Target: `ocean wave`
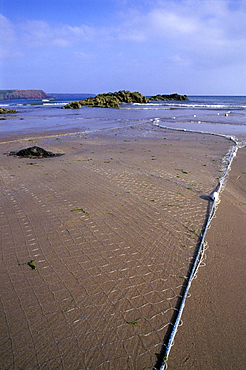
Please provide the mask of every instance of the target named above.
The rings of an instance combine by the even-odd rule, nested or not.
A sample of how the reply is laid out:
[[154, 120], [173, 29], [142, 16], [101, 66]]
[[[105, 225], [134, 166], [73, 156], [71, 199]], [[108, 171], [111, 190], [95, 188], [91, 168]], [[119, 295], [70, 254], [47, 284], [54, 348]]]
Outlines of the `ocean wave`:
[[167, 107], [169, 108], [164, 108], [159, 106], [157, 107], [152, 107], [148, 106], [148, 107], [141, 105], [143, 104], [138, 104], [141, 106], [137, 107], [131, 107], [133, 106], [127, 107], [122, 107], [122, 106], [118, 109], [125, 110], [170, 110], [171, 108]]
[[157, 103], [152, 103], [152, 102], [144, 104], [142, 103], [131, 103], [128, 105], [132, 106], [127, 108], [129, 109], [133, 109], [131, 107], [134, 106], [139, 106], [143, 110], [146, 106], [147, 108], [148, 109], [155, 109], [151, 107], [158, 107], [156, 109], [164, 109], [163, 107], [171, 107], [165, 109], [177, 108], [189, 108], [193, 109], [194, 108], [199, 109], [203, 108], [208, 109], [237, 109], [245, 109], [246, 105], [240, 105], [236, 104], [236, 105], [228, 103], [229, 104], [219, 104], [199, 103], [195, 102], [197, 103], [192, 102], [188, 103], [179, 103], [174, 101], [174, 102], [161, 101]]
[[166, 105], [179, 107], [184, 108], [198, 108], [217, 109], [245, 109], [246, 107], [246, 106], [242, 105], [238, 106], [240, 105], [221, 104], [166, 104]]
[[44, 103], [41, 105], [48, 106], [63, 106], [67, 104], [66, 102], [55, 102], [57, 103], [54, 102], [52, 103]]

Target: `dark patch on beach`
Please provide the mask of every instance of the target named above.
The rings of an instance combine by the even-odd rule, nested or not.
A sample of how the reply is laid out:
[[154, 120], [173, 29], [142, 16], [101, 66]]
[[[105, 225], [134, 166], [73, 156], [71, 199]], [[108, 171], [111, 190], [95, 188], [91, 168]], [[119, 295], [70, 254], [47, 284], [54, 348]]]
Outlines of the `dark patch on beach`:
[[37, 146], [32, 146], [34, 147], [25, 148], [18, 151], [13, 151], [5, 153], [3, 154], [27, 158], [46, 158], [55, 157], [63, 155], [63, 153], [54, 153], [46, 150], [42, 148]]

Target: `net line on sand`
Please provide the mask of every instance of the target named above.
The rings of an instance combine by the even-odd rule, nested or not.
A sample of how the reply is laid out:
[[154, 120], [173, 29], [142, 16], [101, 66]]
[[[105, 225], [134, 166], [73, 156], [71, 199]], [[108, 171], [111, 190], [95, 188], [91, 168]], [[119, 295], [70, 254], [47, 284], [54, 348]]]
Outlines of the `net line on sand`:
[[[204, 196], [213, 187], [219, 161], [228, 150], [228, 143], [221, 138], [221, 149], [216, 150], [217, 140], [208, 140], [207, 135], [200, 135], [195, 148], [193, 144], [197, 136], [153, 128], [134, 127], [126, 132], [122, 129], [117, 129], [117, 139], [109, 132], [97, 137], [88, 133], [72, 137], [68, 156], [41, 161], [12, 158], [5, 158], [1, 167], [2, 183], [2, 204], [0, 212], [2, 254], [1, 311], [3, 328], [1, 336], [3, 369], [35, 368], [86, 369], [114, 369], [118, 367], [132, 369], [151, 369], [160, 355], [164, 335], [177, 311], [177, 303], [189, 275], [189, 271], [206, 218], [211, 208]], [[40, 139], [40, 145], [59, 146], [59, 139]], [[186, 144], [196, 150], [190, 160], [185, 150]], [[205, 166], [199, 148], [206, 150], [208, 158]], [[32, 259], [38, 270], [32, 270], [28, 264]], [[9, 150], [15, 149], [16, 142], [7, 144]], [[185, 136], [186, 143], [180, 150], [180, 144]]]
[[[167, 369], [168, 357], [172, 346], [174, 342], [174, 339], [181, 321], [182, 314], [192, 281], [196, 276], [197, 271], [203, 259], [206, 246], [205, 237], [213, 217], [220, 201], [219, 196], [225, 185], [233, 160], [236, 155], [240, 145], [235, 137], [221, 134], [210, 134], [223, 137], [234, 142], [234, 146], [230, 148], [229, 152], [226, 155], [223, 160], [224, 166], [224, 172], [219, 180], [215, 190], [208, 196], [208, 200], [213, 203], [209, 212], [202, 231], [200, 237], [197, 248], [194, 254], [194, 258], [191, 264], [187, 280], [184, 285], [181, 292], [179, 301], [177, 305], [177, 309], [174, 313], [169, 329], [166, 334], [161, 352], [156, 364], [153, 370], [163, 370]], [[155, 119], [152, 124], [159, 126], [159, 119]], [[185, 129], [184, 131], [192, 132], [205, 133], [202, 131], [190, 131]], [[179, 130], [178, 128], [173, 130]]]

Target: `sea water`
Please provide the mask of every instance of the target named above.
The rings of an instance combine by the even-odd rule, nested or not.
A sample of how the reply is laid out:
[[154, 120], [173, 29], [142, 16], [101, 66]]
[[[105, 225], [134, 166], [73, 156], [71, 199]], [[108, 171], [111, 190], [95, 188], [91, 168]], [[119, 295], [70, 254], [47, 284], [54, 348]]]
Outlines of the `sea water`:
[[35, 136], [35, 133], [44, 133], [79, 132], [91, 131], [124, 126], [139, 123], [144, 123], [157, 124], [161, 127], [168, 127], [176, 129], [207, 132], [234, 136], [242, 140], [246, 140], [246, 96], [189, 96], [189, 101], [164, 101], [152, 102], [145, 104], [121, 104], [119, 108], [82, 107], [81, 109], [61, 109], [66, 103], [88, 97], [84, 94], [71, 94], [68, 96], [61, 94], [56, 94], [56, 98], [41, 100], [22, 100], [0, 101], [0, 107], [9, 108], [15, 108], [18, 113], [12, 114], [1, 115], [0, 120], [0, 138], [2, 141], [5, 137], [18, 138], [18, 136], [32, 135]]

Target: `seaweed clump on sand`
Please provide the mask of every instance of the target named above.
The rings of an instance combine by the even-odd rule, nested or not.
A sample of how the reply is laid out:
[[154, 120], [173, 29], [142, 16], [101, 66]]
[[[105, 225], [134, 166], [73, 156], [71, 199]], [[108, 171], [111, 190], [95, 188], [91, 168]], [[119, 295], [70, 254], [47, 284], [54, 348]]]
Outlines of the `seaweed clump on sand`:
[[54, 153], [46, 150], [42, 148], [37, 146], [32, 146], [34, 147], [25, 148], [18, 151], [11, 151], [4, 154], [27, 158], [46, 158], [55, 157], [63, 155], [62, 153]]

